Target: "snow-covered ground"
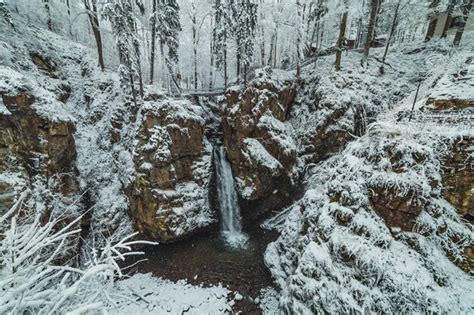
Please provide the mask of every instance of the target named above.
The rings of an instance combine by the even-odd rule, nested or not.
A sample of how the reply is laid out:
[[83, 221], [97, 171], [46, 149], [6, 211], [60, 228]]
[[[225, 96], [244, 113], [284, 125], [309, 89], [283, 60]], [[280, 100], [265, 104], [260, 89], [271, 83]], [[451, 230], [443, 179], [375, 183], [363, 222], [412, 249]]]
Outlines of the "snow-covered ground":
[[232, 312], [232, 306], [235, 302], [230, 298], [231, 291], [221, 286], [213, 286], [209, 287], [195, 286], [189, 284], [184, 281], [173, 282], [159, 278], [157, 278], [150, 274], [136, 274], [130, 278], [123, 280], [117, 282], [110, 294], [124, 297], [118, 300], [116, 307], [111, 307], [109, 312], [117, 314], [194, 314], [224, 314]]

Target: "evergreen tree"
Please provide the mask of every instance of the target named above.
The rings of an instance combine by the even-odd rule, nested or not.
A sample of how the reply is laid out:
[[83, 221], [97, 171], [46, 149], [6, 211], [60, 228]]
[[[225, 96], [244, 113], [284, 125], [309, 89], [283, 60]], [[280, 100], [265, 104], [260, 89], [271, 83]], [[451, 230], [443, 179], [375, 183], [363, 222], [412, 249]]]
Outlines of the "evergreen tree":
[[214, 20], [215, 22], [212, 35], [214, 44], [213, 47], [213, 52], [215, 56], [215, 61], [217, 69], [223, 70], [224, 74], [224, 83], [225, 89], [228, 85], [228, 62], [227, 57], [228, 39], [230, 35], [230, 29], [232, 24], [230, 2], [227, 0], [216, 0], [214, 6]]
[[236, 47], [236, 55], [237, 75], [238, 81], [246, 83], [247, 75], [254, 53], [255, 33], [257, 22], [257, 4], [253, 3], [249, 0], [240, 0], [232, 5], [233, 34], [235, 39]]
[[133, 9], [131, 0], [113, 0], [105, 3], [103, 7], [103, 15], [111, 24], [113, 33], [116, 39], [117, 46], [120, 64], [119, 69], [119, 73], [123, 89], [131, 91], [133, 102], [137, 108], [138, 104], [135, 82], [139, 80], [141, 94], [143, 97], [143, 86], [141, 80], [141, 71], [139, 65], [140, 56], [138, 46], [138, 39], [136, 35], [136, 23], [133, 14]]
[[162, 53], [163, 62], [165, 63], [170, 74], [174, 81], [174, 66], [178, 63], [179, 59], [178, 55], [179, 43], [178, 37], [181, 30], [180, 18], [179, 14], [180, 8], [176, 0], [153, 0], [153, 10], [151, 18], [150, 17], [152, 28], [152, 37], [151, 58], [150, 81], [153, 82], [155, 51], [155, 43], [157, 38], [162, 48], [165, 46], [167, 47], [167, 57]]

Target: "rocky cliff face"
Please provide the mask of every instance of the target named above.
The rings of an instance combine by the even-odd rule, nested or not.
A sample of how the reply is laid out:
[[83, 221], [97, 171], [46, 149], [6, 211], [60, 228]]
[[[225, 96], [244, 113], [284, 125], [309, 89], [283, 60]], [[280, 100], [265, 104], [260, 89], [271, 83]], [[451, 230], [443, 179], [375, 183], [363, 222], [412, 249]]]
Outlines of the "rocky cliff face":
[[442, 164], [443, 168], [442, 179], [444, 189], [443, 190], [444, 197], [454, 206], [458, 209], [460, 215], [472, 223], [474, 223], [474, 138], [459, 138], [451, 146], [452, 148], [449, 155], [444, 160]]
[[204, 113], [202, 109], [188, 101], [174, 101], [166, 100], [146, 102], [139, 114], [139, 123], [137, 137], [137, 144], [134, 154], [134, 161], [137, 172], [135, 179], [127, 191], [130, 203], [130, 213], [133, 218], [136, 229], [152, 239], [167, 242], [181, 238], [207, 226], [217, 220], [215, 214], [211, 212], [208, 201], [208, 192], [211, 170], [211, 155], [212, 149], [204, 134], [205, 126]]
[[293, 81], [283, 78], [274, 78], [267, 68], [260, 73], [258, 78], [250, 83], [246, 88], [240, 91], [231, 89], [226, 92], [222, 115], [222, 123], [224, 134], [224, 145], [233, 170], [241, 203], [242, 214], [244, 218], [254, 219], [267, 211], [279, 210], [290, 204], [297, 195], [299, 184], [299, 175], [296, 169], [297, 154], [295, 141], [291, 137], [291, 126], [285, 123], [291, 106], [297, 93], [297, 89]]
[[25, 217], [28, 208], [36, 212], [30, 216], [39, 215], [42, 221], [48, 221], [61, 218], [61, 223], [67, 223], [77, 218], [82, 210], [80, 206], [79, 187], [77, 179], [77, 170], [75, 166], [76, 150], [73, 134], [75, 130], [73, 121], [56, 119], [40, 115], [34, 107], [41, 101], [28, 89], [17, 91], [7, 90], [4, 85], [0, 90], [0, 214], [7, 212], [18, 199], [21, 193], [27, 193], [28, 198], [23, 198], [24, 208], [20, 207], [16, 209], [20, 219]]

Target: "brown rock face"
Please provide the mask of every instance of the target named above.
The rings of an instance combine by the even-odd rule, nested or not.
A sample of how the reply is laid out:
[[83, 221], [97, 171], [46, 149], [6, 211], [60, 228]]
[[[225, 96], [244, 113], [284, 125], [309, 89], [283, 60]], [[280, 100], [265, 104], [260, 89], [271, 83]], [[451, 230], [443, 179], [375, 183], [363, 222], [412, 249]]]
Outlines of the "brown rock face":
[[296, 147], [287, 130], [284, 122], [297, 92], [296, 88], [292, 82], [288, 81], [279, 86], [269, 82], [257, 81], [252, 82], [243, 92], [229, 91], [226, 95], [222, 117], [222, 123], [224, 135], [224, 144], [237, 184], [238, 193], [241, 203], [241, 211], [244, 219], [254, 219], [261, 215], [265, 212], [283, 208], [294, 200], [298, 187], [298, 178], [293, 172], [293, 168], [296, 162]]
[[437, 111], [452, 110], [461, 110], [474, 107], [474, 100], [456, 99], [444, 99], [428, 98], [427, 103], [427, 105], [431, 105], [433, 106], [433, 110]]
[[[58, 194], [64, 203], [70, 197], [77, 196], [79, 190], [76, 178], [75, 160], [76, 156], [75, 144], [73, 136], [74, 125], [70, 122], [53, 121], [39, 116], [32, 107], [35, 101], [34, 97], [26, 92], [15, 95], [7, 95], [3, 94], [0, 96], [4, 106], [10, 113], [0, 114], [0, 213], [7, 211], [18, 196], [21, 190], [35, 182], [40, 181], [46, 185], [52, 194]], [[42, 219], [47, 221], [52, 214], [53, 208], [47, 208], [42, 213]], [[66, 221], [76, 219], [71, 212], [70, 218], [67, 214], [62, 214], [62, 218]]]
[[472, 223], [474, 223], [474, 138], [465, 138], [455, 142], [452, 149], [452, 154], [443, 161], [443, 172], [442, 176], [443, 186], [443, 196], [454, 206], [455, 206], [461, 215]]
[[199, 109], [187, 102], [175, 104], [165, 100], [145, 108], [143, 112], [143, 120], [137, 136], [138, 143], [134, 158], [134, 162], [139, 173], [127, 191], [130, 204], [130, 213], [136, 228], [148, 238], [162, 242], [167, 242], [185, 237], [191, 233], [212, 223], [215, 219], [209, 208], [207, 200], [211, 163], [211, 150], [205, 146], [204, 123], [200, 118], [203, 114], [192, 111]]
[[416, 192], [410, 191], [406, 194], [401, 196], [394, 191], [387, 191], [373, 187], [370, 191], [370, 198], [371, 204], [376, 213], [384, 219], [385, 223], [388, 227], [397, 227], [404, 231], [411, 231], [419, 214], [421, 213], [426, 203], [416, 197]]
[[19, 163], [27, 169], [30, 177], [37, 175], [42, 175], [48, 178], [55, 176], [58, 178], [59, 187], [61, 192], [67, 194], [75, 191], [76, 188], [74, 176], [74, 164], [76, 156], [76, 150], [73, 136], [74, 126], [71, 122], [53, 121], [39, 116], [31, 106], [35, 101], [34, 97], [26, 93], [12, 96], [8, 95], [2, 95], [2, 99], [5, 106], [12, 115], [0, 115], [0, 148], [3, 148], [4, 154], [10, 155], [19, 159]]

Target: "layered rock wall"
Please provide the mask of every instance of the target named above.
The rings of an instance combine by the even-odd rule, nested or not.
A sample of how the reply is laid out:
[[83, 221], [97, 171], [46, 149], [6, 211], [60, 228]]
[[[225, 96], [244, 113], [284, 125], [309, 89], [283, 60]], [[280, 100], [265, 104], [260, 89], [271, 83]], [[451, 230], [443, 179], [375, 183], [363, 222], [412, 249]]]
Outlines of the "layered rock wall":
[[223, 103], [222, 122], [224, 134], [224, 144], [236, 180], [238, 193], [241, 205], [242, 216], [247, 219], [255, 219], [268, 211], [280, 210], [291, 203], [298, 195], [299, 183], [299, 175], [296, 171], [297, 154], [295, 141], [291, 136], [292, 131], [290, 125], [285, 123], [291, 106], [296, 96], [297, 88], [291, 80], [276, 81], [261, 76], [242, 90], [228, 90]]

